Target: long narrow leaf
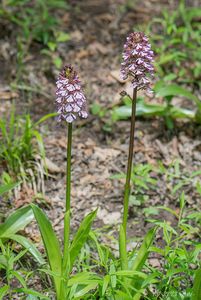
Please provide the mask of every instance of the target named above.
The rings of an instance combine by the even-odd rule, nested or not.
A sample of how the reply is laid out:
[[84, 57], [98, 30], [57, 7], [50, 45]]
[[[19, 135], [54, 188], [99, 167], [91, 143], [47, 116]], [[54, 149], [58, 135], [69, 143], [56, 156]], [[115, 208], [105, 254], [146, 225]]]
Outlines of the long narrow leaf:
[[[130, 265], [132, 265], [131, 269], [134, 271], [137, 271], [141, 273], [140, 271], [141, 271], [147, 259], [149, 254], [150, 248], [152, 245], [154, 238], [156, 230], [156, 227], [155, 227], [148, 231], [148, 232], [145, 236], [145, 237], [139, 250], [138, 251], [137, 255], [134, 260], [134, 262]], [[140, 296], [142, 292], [142, 289], [143, 281], [146, 280], [139, 277], [137, 278], [139, 279], [132, 279], [127, 281], [128, 284], [132, 284], [133, 290], [134, 290], [133, 299], [137, 300], [140, 299]]]
[[74, 295], [74, 299], [82, 297], [86, 294], [91, 290], [95, 289], [97, 287], [98, 283], [99, 282], [94, 282], [90, 284], [89, 284], [82, 289], [75, 293]]
[[70, 261], [71, 265], [70, 270], [71, 270], [76, 259], [81, 249], [85, 243], [87, 239], [88, 238], [92, 223], [96, 215], [97, 211], [98, 210], [95, 210], [87, 215], [82, 222], [77, 232], [76, 233], [74, 238], [70, 247]]
[[32, 243], [26, 238], [22, 236], [15, 234], [11, 235], [7, 238], [14, 240], [20, 244], [31, 253], [36, 260], [41, 264], [45, 264], [45, 260], [42, 258], [41, 254], [37, 249], [33, 243]]
[[99, 243], [97, 238], [94, 232], [92, 231], [90, 231], [89, 236], [95, 244], [98, 252], [100, 261], [99, 263], [103, 266], [107, 264], [107, 254], [105, 257], [104, 252], [102, 248], [100, 243]]
[[183, 96], [193, 101], [197, 104], [198, 108], [201, 109], [201, 103], [199, 99], [193, 94], [186, 89], [176, 84], [172, 84], [164, 86], [157, 91], [157, 96], [163, 97], [172, 96]]
[[34, 127], [35, 127], [40, 124], [44, 122], [45, 121], [50, 118], [55, 117], [59, 114], [57, 113], [51, 113], [47, 114], [41, 118], [35, 123], [34, 122]]
[[[62, 258], [61, 251], [58, 239], [57, 238], [51, 224], [49, 220], [42, 210], [35, 205], [31, 204], [32, 208], [41, 233], [41, 234], [48, 259], [51, 270], [57, 274], [63, 275], [62, 274]], [[57, 277], [53, 277], [57, 296], [60, 294], [60, 290], [61, 278]]]
[[34, 216], [32, 210], [30, 206], [26, 206], [17, 210], [12, 214], [8, 217], [4, 223], [0, 225], [0, 237], [3, 238], [4, 236], [8, 237], [13, 234], [14, 234], [20, 230], [22, 230], [33, 220]]
[[0, 288], [0, 300], [4, 299], [3, 298], [7, 293], [9, 289], [9, 286], [8, 285], [4, 285], [4, 286]]
[[13, 189], [21, 183], [18, 182], [16, 183], [11, 183], [0, 186], [0, 196], [1, 196], [5, 193]]
[[45, 300], [50, 300], [50, 298], [44, 295], [43, 295], [40, 293], [31, 289], [25, 288], [20, 288], [13, 290], [19, 293], [23, 292], [24, 293], [28, 295], [32, 295], [38, 298], [36, 298], [36, 299], [40, 298], [39, 299], [43, 300], [47, 299]]
[[192, 300], [200, 300], [201, 298], [201, 268], [197, 270], [195, 276], [193, 288], [192, 292], [193, 292], [192, 296]]
[[156, 228], [154, 227], [146, 234], [142, 244], [134, 261], [132, 268], [132, 270], [140, 271], [144, 265], [145, 262], [147, 258], [149, 253], [149, 249], [151, 246], [153, 242], [156, 230]]

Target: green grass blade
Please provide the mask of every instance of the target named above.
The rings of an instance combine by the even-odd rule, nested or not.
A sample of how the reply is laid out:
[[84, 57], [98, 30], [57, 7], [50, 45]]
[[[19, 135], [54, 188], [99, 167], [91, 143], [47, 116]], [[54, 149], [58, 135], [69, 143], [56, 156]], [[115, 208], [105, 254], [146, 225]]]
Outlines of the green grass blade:
[[35, 136], [39, 147], [40, 153], [43, 159], [45, 159], [45, 150], [43, 140], [41, 135], [37, 130], [33, 130], [33, 132], [32, 132], [34, 136]]
[[35, 127], [40, 124], [44, 122], [45, 121], [50, 118], [55, 117], [59, 114], [57, 113], [49, 113], [51, 114], [47, 114], [41, 118], [35, 123], [34, 124], [33, 126]]
[[5, 193], [13, 189], [21, 183], [19, 182], [15, 183], [11, 183], [0, 186], [0, 196], [1, 196]]
[[103, 280], [102, 292], [102, 296], [104, 296], [108, 287], [110, 280], [110, 275], [105, 275], [105, 276]]
[[45, 260], [43, 259], [41, 254], [37, 249], [34, 244], [30, 242], [27, 238], [24, 237], [19, 235], [14, 234], [9, 236], [9, 239], [11, 239], [22, 245], [23, 245], [23, 247], [29, 251], [37, 261], [41, 264], [45, 264]]
[[149, 254], [150, 248], [152, 245], [154, 238], [156, 230], [156, 227], [155, 227], [148, 231], [148, 232], [145, 236], [141, 246], [137, 253], [137, 255], [134, 260], [134, 261], [131, 265], [131, 270], [133, 271], [137, 271], [142, 275], [142, 277], [142, 279], [140, 275], [137, 279], [129, 279], [127, 280], [127, 284], [131, 284], [133, 288], [135, 291], [133, 295], [133, 299], [138, 300], [136, 299], [140, 299], [140, 295], [142, 292], [141, 288], [142, 288], [143, 281], [147, 279], [145, 277], [144, 279], [142, 274], [144, 274], [140, 272], [144, 266]]
[[17, 210], [12, 214], [8, 217], [4, 223], [0, 225], [0, 237], [3, 238], [4, 236], [8, 237], [13, 234], [14, 234], [20, 230], [24, 229], [33, 219], [34, 217], [32, 210], [30, 206], [26, 206]]
[[31, 295], [36, 297], [38, 297], [33, 299], [38, 299], [38, 298], [42, 300], [50, 300], [50, 298], [44, 295], [43, 295], [40, 293], [31, 289], [25, 288], [17, 288], [19, 289], [15, 289], [14, 291], [19, 293], [23, 293], [22, 292], [28, 295]]
[[99, 282], [94, 282], [90, 284], [89, 284], [83, 288], [79, 290], [79, 291], [74, 294], [74, 299], [78, 299], [79, 297], [79, 300], [81, 296], [82, 297], [86, 294], [91, 290], [93, 290], [97, 287], [98, 283]]
[[[57, 274], [62, 274], [62, 258], [61, 251], [58, 239], [57, 238], [50, 222], [47, 217], [42, 210], [35, 205], [31, 204], [32, 208], [41, 233], [41, 234], [48, 259], [50, 267], [53, 272]], [[54, 278], [53, 276], [57, 296], [59, 296], [60, 292], [60, 290], [61, 278], [55, 276]]]
[[144, 265], [144, 263], [145, 263], [149, 253], [149, 249], [153, 242], [156, 230], [156, 228], [154, 227], [146, 234], [142, 244], [134, 261], [132, 268], [132, 270], [140, 271]]
[[120, 270], [113, 273], [118, 276], [132, 277], [136, 276], [134, 277], [140, 277], [146, 279], [147, 277], [148, 276], [144, 273], [139, 271], [131, 270]]
[[101, 245], [98, 240], [94, 232], [92, 231], [90, 231], [89, 236], [95, 244], [99, 255], [100, 263], [103, 266], [107, 264], [107, 254], [105, 257], [104, 252], [102, 248]]
[[74, 238], [70, 247], [70, 264], [71, 262], [70, 270], [71, 270], [75, 261], [75, 260], [79, 253], [81, 249], [85, 243], [89, 235], [89, 234], [91, 227], [93, 221], [96, 216], [97, 210], [95, 210], [87, 215], [82, 222], [77, 232], [76, 233]]
[[195, 276], [192, 292], [192, 300], [200, 300], [201, 298], [201, 268], [197, 270], [195, 274]]
[[4, 285], [4, 286], [0, 288], [0, 300], [2, 300], [7, 293], [9, 289], [9, 286], [8, 285]]

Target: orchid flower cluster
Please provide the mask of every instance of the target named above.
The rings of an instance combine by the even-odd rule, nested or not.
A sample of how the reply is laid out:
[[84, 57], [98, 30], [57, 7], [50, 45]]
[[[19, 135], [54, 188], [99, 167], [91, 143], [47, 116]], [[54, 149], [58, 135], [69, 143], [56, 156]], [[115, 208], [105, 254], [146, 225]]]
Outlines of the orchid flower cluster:
[[153, 78], [154, 67], [153, 66], [153, 51], [151, 50], [151, 46], [147, 37], [141, 32], [132, 32], [127, 38], [127, 40], [124, 46], [123, 57], [123, 61], [121, 65], [121, 74], [123, 79], [125, 80], [130, 77], [132, 84], [133, 88], [137, 88], [137, 90], [143, 89], [150, 93], [150, 78]]
[[86, 108], [86, 99], [81, 88], [81, 83], [76, 72], [73, 70], [72, 66], [69, 65], [64, 67], [64, 68], [59, 75], [59, 77], [56, 83], [57, 87], [56, 96], [57, 94], [56, 102], [58, 115], [57, 120], [59, 121], [64, 120], [69, 123], [72, 123], [78, 116], [82, 118], [87, 118], [88, 114]]

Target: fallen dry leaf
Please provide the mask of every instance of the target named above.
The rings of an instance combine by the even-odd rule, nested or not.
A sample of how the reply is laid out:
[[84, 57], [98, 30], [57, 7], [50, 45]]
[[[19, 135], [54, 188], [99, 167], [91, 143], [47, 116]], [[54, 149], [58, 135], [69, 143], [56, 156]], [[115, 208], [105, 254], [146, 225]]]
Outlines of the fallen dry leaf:
[[62, 169], [59, 167], [49, 159], [46, 157], [45, 160], [45, 165], [49, 172], [52, 173], [58, 173], [62, 172]]

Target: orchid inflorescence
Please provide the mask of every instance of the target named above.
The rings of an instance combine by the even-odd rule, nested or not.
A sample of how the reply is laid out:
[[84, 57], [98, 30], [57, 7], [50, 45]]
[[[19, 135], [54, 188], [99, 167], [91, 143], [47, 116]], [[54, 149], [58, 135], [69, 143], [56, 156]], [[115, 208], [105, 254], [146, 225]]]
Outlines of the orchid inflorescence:
[[56, 96], [57, 94], [56, 102], [58, 115], [57, 120], [60, 121], [64, 120], [69, 123], [72, 123], [78, 116], [82, 118], [87, 118], [88, 115], [86, 107], [86, 99], [81, 88], [81, 83], [76, 72], [70, 65], [66, 65], [60, 73], [58, 79], [56, 83], [57, 87]]
[[152, 79], [154, 70], [153, 63], [153, 57], [154, 53], [151, 49], [151, 46], [147, 37], [144, 33], [140, 32], [132, 32], [127, 38], [126, 42], [124, 46], [123, 57], [123, 61], [121, 65], [121, 74], [123, 79], [125, 80], [129, 77], [131, 80], [133, 88], [135, 88], [138, 90], [143, 89], [150, 93], [150, 76]]

